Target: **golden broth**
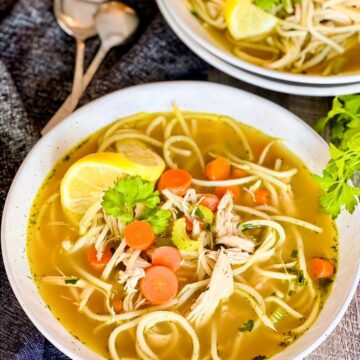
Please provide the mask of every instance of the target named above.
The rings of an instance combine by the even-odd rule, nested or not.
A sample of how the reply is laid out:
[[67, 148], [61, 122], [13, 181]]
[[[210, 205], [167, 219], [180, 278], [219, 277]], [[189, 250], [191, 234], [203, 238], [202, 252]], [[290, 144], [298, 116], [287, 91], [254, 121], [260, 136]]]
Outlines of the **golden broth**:
[[[331, 69], [327, 75], [348, 75], [360, 72], [360, 43], [356, 40], [357, 44], [342, 54], [328, 61], [323, 61], [319, 64], [308, 69], [301, 73], [307, 75], [324, 75], [324, 71], [328, 68], [330, 62], [341, 60], [341, 66], [339, 67], [339, 71], [332, 73]], [[227, 30], [219, 30], [210, 26], [207, 24], [203, 24], [204, 27], [215, 40], [233, 54], [234, 49], [237, 45], [228, 38]], [[241, 51], [251, 56], [264, 60], [272, 60], [272, 53], [255, 49], [252, 49], [245, 46], [238, 46]], [[260, 41], [255, 44], [269, 46], [264, 42]], [[280, 71], [293, 72], [290, 70], [278, 70]], [[251, 60], [243, 59], [245, 61], [252, 62]], [[250, 45], [252, 40], [247, 40]], [[245, 39], [243, 43], [246, 43]]]
[[[75, 304], [69, 288], [47, 284], [38, 280], [44, 275], [59, 275], [59, 269], [67, 275], [77, 275], [68, 259], [71, 258], [92, 274], [99, 275], [86, 263], [84, 250], [70, 256], [62, 250], [61, 242], [66, 239], [74, 241], [78, 238], [77, 228], [69, 222], [62, 210], [59, 196], [46, 209], [41, 219], [37, 221], [40, 209], [48, 198], [59, 190], [59, 184], [64, 174], [71, 164], [85, 155], [96, 152], [98, 140], [105, 131], [103, 129], [72, 150], [56, 164], [39, 191], [31, 210], [28, 234], [28, 256], [32, 272], [41, 296], [54, 315], [68, 331], [94, 351], [107, 358], [109, 357], [107, 345], [108, 336], [115, 325], [96, 328], [100, 324], [86, 317]], [[252, 359], [260, 355], [269, 357], [278, 352], [295, 340], [296, 336], [289, 336], [288, 329], [302, 323], [288, 316], [279, 326], [279, 334], [261, 324], [256, 325], [257, 316], [246, 300], [234, 292], [227, 304], [230, 311], [223, 315], [221, 311], [217, 311], [216, 316], [218, 320], [218, 349], [220, 357], [224, 359]], [[336, 230], [330, 217], [321, 212], [318, 203], [319, 189], [312, 179], [309, 172], [301, 161], [280, 144], [274, 144], [264, 165], [273, 168], [275, 159], [280, 158], [284, 161], [283, 169], [298, 167], [298, 173], [292, 180], [295, 204], [297, 208], [297, 217], [322, 227], [324, 231], [321, 235], [302, 228], [298, 228], [303, 238], [307, 263], [313, 256], [328, 258], [336, 265], [337, 253]], [[208, 161], [207, 151], [218, 151], [227, 148], [240, 157], [245, 155], [239, 145], [239, 140], [234, 131], [220, 121], [198, 120], [197, 131], [194, 138]], [[240, 123], [239, 125], [248, 139], [256, 159], [272, 138], [255, 129]], [[134, 332], [129, 331], [118, 337], [117, 345], [122, 357], [135, 357]], [[190, 358], [191, 350], [191, 343], [188, 337], [184, 335], [174, 351], [159, 358], [172, 360]], [[270, 295], [275, 291], [280, 291], [286, 294], [289, 290], [287, 284], [277, 284], [275, 289], [273, 281], [267, 280], [262, 288], [257, 290], [265, 297]], [[210, 344], [210, 325], [199, 330], [202, 357], [207, 354]], [[282, 250], [284, 259], [291, 260], [291, 255], [296, 247], [295, 239], [289, 234]], [[264, 279], [251, 268], [241, 275], [250, 285], [255, 286]], [[295, 295], [290, 304], [298, 304], [297, 310], [307, 316], [311, 309], [301, 296]], [[178, 166], [190, 170], [195, 177], [201, 175], [197, 165], [178, 157]], [[91, 299], [90, 307], [99, 314], [105, 310], [103, 299], [95, 295]], [[146, 119], [136, 123], [136, 129], [145, 129], [148, 123], [159, 114], [151, 114]], [[256, 324], [252, 332], [239, 332], [239, 328], [252, 319]], [[243, 191], [241, 203], [252, 206], [251, 199]], [[318, 290], [321, 295], [322, 303], [326, 298], [328, 291]], [[180, 313], [188, 312], [189, 304], [180, 307]], [[236, 341], [239, 345], [238, 353], [233, 353], [233, 347]], [[267, 308], [273, 312], [277, 306], [272, 304]], [[168, 120], [174, 115], [165, 113], [163, 114]], [[244, 219], [252, 219], [250, 215], [241, 214]], [[159, 136], [159, 129], [153, 133], [155, 138]], [[174, 132], [180, 131], [177, 124]], [[271, 258], [268, 263], [273, 263]]]

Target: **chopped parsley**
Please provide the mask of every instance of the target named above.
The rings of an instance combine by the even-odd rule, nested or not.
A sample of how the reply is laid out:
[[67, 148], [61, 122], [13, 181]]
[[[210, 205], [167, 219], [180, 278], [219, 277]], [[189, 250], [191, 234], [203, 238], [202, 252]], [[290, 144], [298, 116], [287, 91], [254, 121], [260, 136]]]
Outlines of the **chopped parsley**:
[[293, 251], [292, 249], [291, 256], [293, 258], [297, 258], [298, 256], [298, 250], [294, 249]]
[[251, 332], [254, 326], [254, 322], [253, 320], [249, 320], [240, 327], [237, 329], [241, 332]]
[[301, 269], [298, 273], [298, 279], [297, 279], [299, 284], [302, 286], [304, 286], [306, 282], [306, 280], [304, 274], [302, 270]]
[[65, 284], [75, 285], [79, 280], [79, 278], [75, 278], [73, 279], [66, 279], [64, 280]]

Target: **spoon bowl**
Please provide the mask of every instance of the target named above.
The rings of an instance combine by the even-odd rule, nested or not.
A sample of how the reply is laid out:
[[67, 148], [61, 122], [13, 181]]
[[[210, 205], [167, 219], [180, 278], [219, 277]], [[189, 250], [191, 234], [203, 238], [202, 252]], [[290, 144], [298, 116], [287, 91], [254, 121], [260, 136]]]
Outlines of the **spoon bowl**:
[[105, 3], [99, 6], [98, 11], [95, 16], [95, 26], [98, 34], [102, 42], [102, 45], [107, 51], [111, 48], [126, 43], [136, 30], [139, 24], [139, 18], [134, 10], [126, 5], [112, 1], [114, 2]]
[[94, 20], [94, 16], [99, 6], [102, 1], [72, 0], [54, 0], [54, 10], [55, 16], [60, 27], [69, 35], [77, 39], [85, 40], [96, 35], [97, 33]]

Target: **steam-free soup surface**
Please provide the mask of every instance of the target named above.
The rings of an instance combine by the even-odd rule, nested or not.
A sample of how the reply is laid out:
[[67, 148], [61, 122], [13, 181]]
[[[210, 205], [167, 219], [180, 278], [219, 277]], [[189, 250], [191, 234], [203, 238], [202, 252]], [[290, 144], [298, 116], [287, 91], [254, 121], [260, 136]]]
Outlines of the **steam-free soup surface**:
[[[273, 321], [278, 332], [263, 324], [248, 298], [235, 290], [229, 298], [222, 300], [206, 326], [195, 328], [200, 340], [200, 358], [206, 357], [210, 353], [211, 339], [211, 324], [217, 328], [216, 354], [223, 359], [259, 359], [270, 357], [294, 342], [304, 331], [292, 333], [292, 329], [298, 328], [312, 316], [312, 324], [326, 299], [331, 280], [322, 283], [300, 270], [301, 254], [298, 240], [302, 241], [307, 271], [312, 258], [328, 259], [336, 266], [337, 253], [336, 230], [330, 217], [321, 212], [318, 203], [319, 189], [313, 181], [306, 166], [284, 146], [277, 142], [271, 146], [262, 166], [272, 169], [277, 161], [282, 171], [295, 168], [299, 171], [290, 179], [293, 196], [292, 206], [279, 194], [280, 204], [267, 203], [270, 207], [255, 205], [249, 189], [254, 183], [241, 185], [239, 205], [265, 212], [271, 217], [277, 210], [271, 211], [271, 207], [276, 208], [281, 215], [287, 215], [309, 222], [322, 229], [322, 234], [302, 227], [279, 222], [287, 234], [285, 242], [271, 257], [250, 267], [234, 279], [256, 290], [263, 298], [278, 297], [302, 315], [300, 320], [281, 310], [279, 322], [274, 317], [279, 314], [279, 304], [270, 301], [266, 303], [266, 313]], [[41, 280], [45, 277], [63, 275], [83, 278], [76, 269], [80, 268], [99, 279], [99, 273], [87, 262], [86, 247], [70, 255], [63, 247], [64, 241], [76, 242], [79, 238], [78, 224], [71, 221], [62, 208], [59, 193], [60, 182], [71, 165], [86, 155], [96, 152], [105, 130], [101, 130], [72, 150], [56, 164], [39, 191], [32, 208], [28, 233], [28, 255], [33, 276], [43, 299], [53, 314], [67, 330], [87, 346], [106, 358], [110, 357], [108, 345], [109, 335], [118, 324], [106, 324], [90, 318], [80, 309], [72, 286], [57, 286]], [[207, 162], [212, 161], [209, 152], [224, 154], [225, 149], [240, 158], [246, 159], [248, 155], [244, 150], [237, 134], [216, 115], [185, 114], [185, 118], [193, 138]], [[170, 352], [159, 343], [148, 338], [154, 352], [162, 359], [190, 359], [192, 352], [192, 343], [187, 333], [179, 326], [178, 331], [179, 339]], [[240, 123], [239, 127], [248, 141], [256, 162], [264, 149], [273, 139], [259, 131]], [[138, 357], [135, 347], [135, 327], [120, 334], [116, 340], [118, 355], [127, 358]], [[164, 127], [175, 115], [171, 113], [138, 115], [137, 121], [127, 123], [125, 127], [143, 132], [153, 120], [160, 116], [164, 117]], [[174, 155], [178, 167], [191, 173], [194, 178], [203, 178], [203, 172], [194, 155], [190, 158]], [[108, 310], [101, 292], [94, 292], [86, 305], [96, 314], [107, 314]], [[206, 288], [199, 289], [192, 297], [178, 308], [166, 309], [186, 317], [197, 298]], [[184, 285], [196, 282], [195, 270], [189, 273], [180, 269], [177, 273], [180, 290]], [[296, 275], [291, 281], [270, 278], [258, 268], [268, 271]], [[265, 229], [255, 229], [246, 232], [250, 239], [257, 241], [263, 238]], [[168, 334], [172, 323], [163, 323], [156, 326], [156, 334]], [[116, 274], [112, 274], [108, 281], [120, 294], [124, 287], [117, 282]], [[260, 217], [239, 211], [241, 222], [256, 220]], [[162, 125], [154, 129], [151, 136], [162, 141], [163, 137]], [[176, 122], [171, 135], [184, 134], [181, 126]], [[213, 192], [213, 188], [195, 186], [198, 193]], [[163, 157], [162, 149], [149, 147]], [[146, 302], [141, 308], [154, 306]], [[187, 144], [176, 143], [184, 148], [189, 148]]]

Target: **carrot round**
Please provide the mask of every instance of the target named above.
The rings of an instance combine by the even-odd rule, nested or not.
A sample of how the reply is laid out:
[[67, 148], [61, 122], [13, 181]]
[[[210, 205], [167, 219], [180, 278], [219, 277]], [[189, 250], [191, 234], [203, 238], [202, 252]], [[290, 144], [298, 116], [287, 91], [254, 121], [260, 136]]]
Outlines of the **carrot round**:
[[160, 192], [166, 189], [179, 196], [183, 196], [189, 188], [191, 184], [192, 178], [191, 174], [184, 170], [180, 169], [171, 169], [164, 172], [161, 176], [158, 182], [158, 189]]
[[329, 260], [320, 258], [312, 258], [310, 262], [310, 271], [313, 277], [317, 279], [326, 278], [331, 277], [334, 273], [334, 267], [332, 263]]
[[214, 194], [202, 194], [198, 195], [198, 198], [202, 200], [200, 200], [200, 205], [202, 205], [210, 209], [211, 211], [216, 212], [218, 205], [220, 201], [219, 197]]
[[231, 178], [235, 179], [238, 178], [242, 178], [246, 176], [247, 175], [246, 171], [241, 169], [235, 168], [234, 167], [231, 174]]
[[239, 203], [241, 191], [240, 187], [236, 185], [232, 185], [234, 186], [216, 187], [215, 189], [215, 193], [220, 199], [227, 191], [231, 191], [233, 195], [234, 203]]
[[163, 246], [156, 248], [152, 254], [152, 265], [161, 265], [165, 266], [169, 268], [173, 271], [176, 272], [180, 267], [183, 259], [181, 253], [176, 248], [169, 246]]
[[115, 313], [118, 314], [122, 312], [123, 307], [123, 303], [121, 299], [119, 298], [117, 298], [112, 301], [112, 307]]
[[190, 233], [191, 231], [192, 233], [193, 227], [193, 222], [189, 217], [185, 217], [186, 231]]
[[97, 250], [95, 249], [95, 245], [90, 245], [87, 249], [87, 259], [90, 265], [97, 271], [102, 271], [110, 260], [112, 256], [112, 253], [109, 247], [107, 246], [104, 251], [101, 258], [99, 259], [98, 260], [97, 254]]
[[229, 179], [231, 169], [230, 162], [228, 159], [222, 158], [220, 157], [213, 160], [208, 163], [205, 168], [205, 177], [210, 180], [224, 180]]
[[143, 296], [149, 301], [153, 304], [162, 304], [167, 302], [173, 299], [177, 295], [178, 289], [178, 282], [177, 278], [175, 274], [172, 270], [165, 266], [159, 265], [154, 265], [149, 267], [145, 271], [145, 277], [140, 280], [140, 290]]
[[268, 190], [263, 188], [261, 188], [255, 191], [255, 203], [258, 205], [264, 205], [269, 204], [270, 200], [270, 194]]
[[144, 221], [135, 221], [126, 226], [124, 233], [124, 238], [127, 245], [132, 248], [138, 250], [145, 250], [149, 248], [153, 244], [155, 240], [155, 235], [154, 231], [152, 227], [148, 222]]

